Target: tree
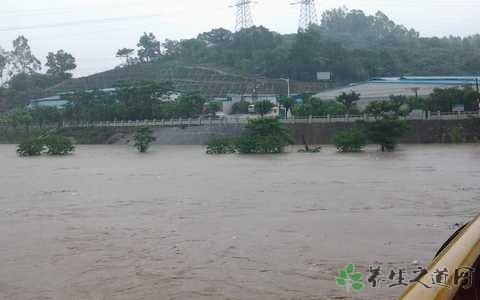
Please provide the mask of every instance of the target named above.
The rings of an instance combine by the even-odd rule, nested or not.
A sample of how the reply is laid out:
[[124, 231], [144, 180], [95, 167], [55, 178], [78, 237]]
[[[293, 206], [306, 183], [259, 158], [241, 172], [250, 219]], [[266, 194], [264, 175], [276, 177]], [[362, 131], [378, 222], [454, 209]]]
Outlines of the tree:
[[28, 43], [28, 39], [21, 35], [13, 41], [13, 50], [10, 54], [11, 60], [10, 62], [12, 66], [12, 73], [18, 73], [31, 74], [41, 69], [41, 64], [39, 60], [33, 55], [30, 47]]
[[235, 153], [235, 143], [233, 139], [227, 138], [210, 138], [207, 145], [207, 149], [206, 153], [209, 154], [228, 154]]
[[45, 137], [41, 138], [43, 141], [47, 150], [47, 154], [53, 156], [64, 156], [70, 154], [75, 151], [75, 147], [71, 140], [68, 138], [63, 136], [57, 135], [48, 135]]
[[47, 74], [52, 76], [64, 79], [68, 79], [72, 77], [72, 74], [67, 71], [73, 71], [77, 67], [76, 63], [76, 59], [71, 54], [66, 52], [63, 50], [59, 50], [55, 53], [49, 52], [46, 58], [47, 60], [46, 64], [44, 64], [48, 67]]
[[384, 100], [386, 101], [373, 101], [368, 104], [365, 110], [365, 114], [366, 113], [373, 116], [377, 119], [385, 117], [390, 115], [391, 116], [397, 115], [397, 113], [396, 106], [390, 101]]
[[18, 125], [22, 125], [24, 126], [27, 133], [28, 135], [30, 131], [30, 126], [32, 123], [33, 119], [31, 114], [28, 110], [24, 109], [15, 109], [14, 111], [10, 112], [10, 118], [15, 128]]
[[296, 103], [295, 99], [291, 97], [282, 97], [279, 102], [285, 109], [285, 118], [288, 118], [288, 115], [291, 111]]
[[222, 109], [222, 103], [217, 101], [210, 101], [206, 103], [205, 106], [206, 113], [214, 115]]
[[255, 112], [261, 115], [262, 117], [271, 112], [274, 106], [272, 102], [267, 100], [263, 100], [265, 101], [260, 101], [255, 103]]
[[244, 100], [239, 101], [241, 102], [237, 102], [233, 104], [232, 109], [232, 114], [248, 114], [249, 110], [248, 110], [251, 103], [248, 102]]
[[288, 131], [278, 119], [274, 118], [258, 118], [260, 119], [250, 120], [237, 142], [237, 149], [241, 154], [262, 153], [279, 153], [283, 152], [285, 147], [293, 143], [293, 139]]
[[161, 55], [161, 45], [159, 41], [158, 41], [153, 33], [145, 33], [140, 39], [137, 45], [139, 48], [138, 52], [138, 56], [141, 62], [146, 63], [152, 62], [158, 60]]
[[367, 142], [365, 134], [361, 131], [357, 129], [352, 130], [340, 132], [335, 136], [335, 140], [334, 142], [339, 152], [347, 153], [345, 152], [360, 152], [365, 146]]
[[8, 64], [8, 53], [6, 52], [0, 47], [0, 86], [1, 88], [4, 82], [3, 81], [3, 80], [5, 76], [5, 71]]
[[15, 151], [19, 154], [18, 155], [23, 157], [30, 156], [40, 156], [44, 150], [45, 149], [45, 145], [42, 139], [36, 137], [34, 138], [29, 138], [23, 141], [17, 146], [17, 150]]
[[198, 117], [202, 112], [205, 104], [207, 100], [203, 94], [196, 92], [189, 92], [191, 93], [182, 94], [177, 100], [177, 111], [179, 116], [183, 118], [191, 118]]
[[348, 93], [343, 92], [341, 95], [336, 98], [336, 101], [344, 105], [346, 109], [347, 113], [351, 114], [354, 108], [355, 108], [356, 104], [360, 99], [360, 94], [356, 93], [353, 90], [352, 92], [347, 94]]
[[369, 124], [368, 122], [367, 127], [368, 138], [373, 142], [380, 145], [382, 152], [389, 151], [393, 151], [396, 147], [399, 138], [403, 136], [408, 130], [408, 126], [406, 122], [395, 118], [390, 117], [386, 117]]
[[133, 62], [132, 61], [131, 57], [135, 50], [134, 49], [126, 48], [121, 48], [123, 49], [119, 49], [116, 54], [116, 57], [124, 60], [124, 65], [129, 65]]
[[137, 130], [134, 135], [134, 145], [138, 150], [141, 154], [147, 152], [152, 142], [153, 142], [157, 139], [153, 136], [153, 132], [151, 128], [146, 127], [142, 127]]
[[36, 124], [41, 128], [46, 124], [55, 124], [60, 125], [60, 124], [62, 120], [62, 114], [58, 108], [54, 107], [36, 107], [30, 110], [30, 112], [32, 116], [32, 122]]
[[454, 105], [464, 105], [466, 111], [478, 111], [477, 93], [473, 88], [469, 87], [464, 87], [463, 89], [457, 88], [438, 89], [434, 89], [433, 93], [430, 96], [426, 101], [426, 108], [430, 111], [452, 112]]
[[344, 105], [335, 101], [331, 100], [325, 101], [318, 98], [313, 98], [311, 94], [306, 94], [304, 98], [303, 102], [299, 104], [295, 104], [292, 110], [294, 115], [302, 117], [315, 116], [338, 115], [343, 115], [346, 113], [346, 109]]
[[[162, 100], [162, 97], [166, 95], [174, 89], [170, 82], [159, 82], [146, 80], [144, 81], [133, 81], [135, 82], [127, 81], [118, 83], [115, 87], [117, 88], [116, 93], [116, 97], [119, 103], [126, 112], [126, 118], [129, 120], [150, 120], [155, 118], [155, 111], [157, 106], [161, 104]], [[200, 114], [203, 107], [203, 102], [199, 110]]]

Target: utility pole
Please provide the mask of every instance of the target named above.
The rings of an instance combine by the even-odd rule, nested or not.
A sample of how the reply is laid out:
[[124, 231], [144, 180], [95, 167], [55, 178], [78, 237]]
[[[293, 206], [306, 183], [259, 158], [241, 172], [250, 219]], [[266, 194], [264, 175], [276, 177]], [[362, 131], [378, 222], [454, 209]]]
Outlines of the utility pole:
[[478, 108], [480, 112], [480, 97], [479, 82], [478, 75], [476, 78], [476, 88], [477, 98]]
[[290, 80], [289, 78], [279, 78], [279, 80], [285, 81], [287, 84], [287, 97], [290, 97], [291, 95]]
[[253, 2], [249, 0], [236, 0], [236, 3], [231, 7], [236, 7], [236, 22], [235, 31], [239, 31], [243, 29], [249, 28], [253, 26], [253, 20], [250, 6]]
[[290, 3], [293, 5], [300, 5], [300, 9], [299, 28], [301, 30], [306, 30], [313, 24], [318, 24], [318, 20], [317, 11], [316, 7], [315, 0], [301, 0], [298, 2]]

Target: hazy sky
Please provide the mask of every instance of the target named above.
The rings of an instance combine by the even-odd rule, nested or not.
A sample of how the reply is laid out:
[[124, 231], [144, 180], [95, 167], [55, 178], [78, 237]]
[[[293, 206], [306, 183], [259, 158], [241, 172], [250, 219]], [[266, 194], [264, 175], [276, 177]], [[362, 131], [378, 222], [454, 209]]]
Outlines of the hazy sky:
[[[235, 10], [229, 7], [235, 0], [46, 0], [1, 0], [2, 4], [0, 12], [0, 46], [7, 50], [11, 49], [11, 41], [17, 36], [22, 34], [29, 38], [34, 54], [44, 62], [47, 52], [63, 49], [73, 54], [77, 59], [78, 68], [75, 73], [76, 76], [83, 76], [114, 67], [119, 61], [115, 57], [116, 50], [123, 47], [135, 47], [139, 37], [145, 31], [154, 33], [159, 40], [188, 38], [195, 37], [198, 33], [221, 27], [233, 30], [235, 18]], [[344, 6], [353, 9], [360, 9], [371, 15], [380, 9], [396, 22], [414, 28], [424, 36], [468, 35], [480, 32], [480, 0], [316, 0], [319, 17], [324, 10]], [[299, 7], [290, 5], [295, 0], [260, 0], [252, 7], [255, 25], [263, 25], [273, 30], [283, 33], [295, 32], [298, 25]]]

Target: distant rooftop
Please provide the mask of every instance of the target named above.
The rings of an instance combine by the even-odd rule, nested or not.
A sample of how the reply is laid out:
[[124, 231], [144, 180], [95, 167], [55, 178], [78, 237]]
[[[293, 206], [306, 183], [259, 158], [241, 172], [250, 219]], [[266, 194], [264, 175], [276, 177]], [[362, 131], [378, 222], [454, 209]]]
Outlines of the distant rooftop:
[[468, 85], [474, 85], [478, 79], [480, 82], [480, 77], [458, 76], [406, 76], [404, 77], [375, 77], [366, 82], [351, 84], [348, 86], [336, 89], [323, 91], [314, 96], [326, 100], [333, 100], [344, 92], [347, 93], [353, 92], [361, 94], [361, 99], [357, 105], [361, 108], [366, 107], [370, 101], [387, 100], [391, 96], [416, 96], [427, 96], [432, 93], [435, 88], [443, 88], [460, 87]]
[[372, 83], [381, 83], [404, 84], [419, 84], [417, 85], [426, 84], [452, 85], [456, 86], [463, 85], [468, 85], [475, 84], [477, 80], [480, 80], [480, 77], [466, 76], [404, 76], [402, 77], [376, 77], [372, 78], [367, 82]]

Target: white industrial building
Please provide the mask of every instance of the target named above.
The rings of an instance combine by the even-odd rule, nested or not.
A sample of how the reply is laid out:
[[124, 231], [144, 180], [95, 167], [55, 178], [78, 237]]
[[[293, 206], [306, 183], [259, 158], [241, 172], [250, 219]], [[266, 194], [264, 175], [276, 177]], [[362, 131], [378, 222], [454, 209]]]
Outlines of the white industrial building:
[[354, 92], [360, 94], [360, 100], [357, 104], [360, 109], [365, 108], [371, 101], [387, 100], [392, 96], [412, 96], [425, 97], [431, 94], [434, 89], [440, 88], [442, 89], [447, 88], [468, 86], [472, 86], [476, 85], [476, 81], [480, 79], [479, 77], [424, 77], [414, 76], [410, 77], [389, 77], [373, 78], [367, 82], [352, 84], [348, 86], [336, 89], [328, 90], [318, 93], [314, 97], [324, 100], [334, 100], [343, 93], [349, 93]]

